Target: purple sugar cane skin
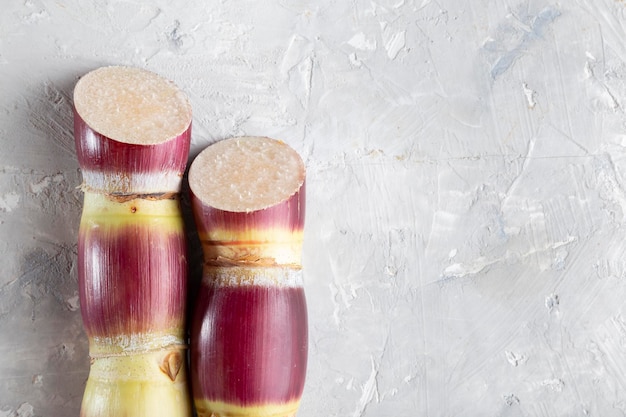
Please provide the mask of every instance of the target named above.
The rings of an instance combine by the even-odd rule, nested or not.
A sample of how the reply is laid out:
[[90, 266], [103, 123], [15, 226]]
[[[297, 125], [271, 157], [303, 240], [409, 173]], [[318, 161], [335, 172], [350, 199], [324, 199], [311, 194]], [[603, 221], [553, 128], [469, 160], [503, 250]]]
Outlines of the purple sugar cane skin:
[[187, 267], [185, 256], [186, 243], [177, 200], [172, 199], [148, 201], [135, 199], [120, 203], [98, 194], [86, 192], [78, 245], [78, 264], [81, 311], [84, 327], [90, 342], [90, 356], [94, 357], [146, 349], [145, 343], [183, 344], [186, 307]]
[[74, 129], [75, 137], [80, 137], [81, 141], [76, 141], [77, 157], [82, 170], [84, 186], [94, 190], [101, 190], [113, 195], [125, 196], [140, 194], [147, 196], [166, 192], [173, 193], [178, 193], [181, 185], [182, 177], [180, 167], [186, 165], [188, 157], [191, 126], [181, 134], [167, 142], [159, 144], [141, 145], [119, 142], [106, 137], [90, 128], [81, 117], [76, 117]]
[[83, 177], [84, 201], [78, 240], [78, 275], [82, 317], [89, 344], [91, 366], [81, 406], [81, 417], [144, 416], [191, 417], [192, 410], [187, 381], [185, 321], [187, 286], [186, 240], [178, 197], [189, 150], [191, 122], [191, 111], [187, 100], [174, 85], [156, 75], [140, 69], [124, 67], [104, 67], [86, 74], [76, 86], [74, 93], [76, 150]]
[[[227, 416], [260, 417], [295, 416], [304, 388], [307, 359], [308, 333], [306, 303], [302, 279], [301, 254], [305, 207], [304, 166], [299, 156], [284, 143], [267, 138], [245, 137], [219, 142], [203, 151], [192, 164], [189, 175], [192, 207], [204, 255], [204, 273], [191, 326], [191, 371], [194, 402], [199, 416], [223, 417]], [[239, 177], [229, 179], [221, 174], [238, 167]]]
[[[307, 348], [306, 319], [306, 305], [303, 287], [283, 287], [275, 285], [212, 285], [208, 282], [198, 301], [201, 306], [199, 313], [206, 318], [201, 323], [197, 322], [193, 331], [196, 341], [205, 342], [203, 346], [197, 346], [192, 350], [198, 391], [196, 397], [221, 401], [226, 404], [256, 406], [257, 411], [264, 407], [269, 410], [278, 409], [282, 406], [295, 407], [303, 391]], [[211, 370], [211, 372], [196, 372], [202, 369]]]

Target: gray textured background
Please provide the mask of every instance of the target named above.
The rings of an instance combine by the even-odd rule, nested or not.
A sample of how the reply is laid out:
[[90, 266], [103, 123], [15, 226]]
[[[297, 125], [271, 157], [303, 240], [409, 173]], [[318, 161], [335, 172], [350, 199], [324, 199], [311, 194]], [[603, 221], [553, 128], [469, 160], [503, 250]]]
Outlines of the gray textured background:
[[0, 14], [0, 380], [0, 417], [77, 417], [88, 368], [86, 339], [82, 330], [76, 280], [76, 243], [81, 204], [80, 175], [73, 147], [71, 101], [73, 87], [79, 76], [101, 65], [120, 64], [144, 67], [171, 79], [189, 95], [194, 109], [192, 157], [211, 142], [235, 135], [265, 135], [285, 140], [305, 158], [308, 172], [304, 263], [310, 319], [310, 366], [300, 416], [622, 416], [626, 414], [626, 228], [626, 5], [623, 1], [463, 0], [315, 1], [153, 1], [6, 0]]

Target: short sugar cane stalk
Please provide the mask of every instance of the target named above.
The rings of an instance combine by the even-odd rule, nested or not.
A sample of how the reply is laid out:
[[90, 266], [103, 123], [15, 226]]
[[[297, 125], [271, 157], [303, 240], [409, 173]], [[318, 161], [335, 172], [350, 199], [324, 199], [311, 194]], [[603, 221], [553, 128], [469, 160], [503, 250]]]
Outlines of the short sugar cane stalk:
[[264, 417], [295, 416], [304, 388], [307, 358], [307, 312], [302, 278], [301, 257], [305, 207], [305, 171], [303, 162], [297, 153], [283, 142], [262, 137], [242, 137], [221, 141], [206, 148], [192, 163], [189, 174], [192, 207], [204, 255], [203, 277], [195, 308], [191, 330], [191, 370], [194, 401], [199, 417]]
[[74, 93], [74, 127], [77, 155], [83, 178], [84, 203], [79, 232], [78, 253], [78, 276], [82, 318], [88, 339], [91, 365], [81, 408], [81, 417], [189, 417], [192, 411], [187, 379], [185, 322], [187, 287], [186, 241], [178, 198], [190, 147], [191, 108], [185, 95], [170, 82], [148, 71], [127, 67], [103, 67], [87, 74], [78, 81]]

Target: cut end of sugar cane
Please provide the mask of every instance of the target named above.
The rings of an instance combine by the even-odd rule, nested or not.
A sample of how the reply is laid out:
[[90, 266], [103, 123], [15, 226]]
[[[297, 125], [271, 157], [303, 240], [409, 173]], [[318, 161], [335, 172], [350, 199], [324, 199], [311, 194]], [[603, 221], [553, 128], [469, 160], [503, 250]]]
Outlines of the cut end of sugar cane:
[[164, 143], [182, 134], [191, 123], [192, 112], [188, 99], [176, 85], [156, 74], [139, 68], [119, 66], [111, 66], [97, 69], [86, 74], [76, 84], [74, 92], [74, 105], [78, 114], [93, 130], [110, 139], [123, 143], [139, 145], [155, 145]]
[[237, 137], [218, 142], [208, 147], [197, 156], [192, 165], [189, 175], [192, 191], [203, 203], [216, 209], [231, 212], [252, 212], [269, 208], [289, 199], [302, 187], [305, 177], [305, 170], [302, 158], [290, 147], [281, 141], [264, 137]]
[[179, 191], [189, 152], [192, 115], [190, 103], [184, 93], [168, 80], [154, 73], [138, 68], [118, 66], [98, 68], [83, 76], [74, 87], [74, 127], [77, 155], [83, 176], [84, 188], [116, 196], [133, 195], [149, 195], [154, 198]]
[[300, 264], [305, 205], [305, 165], [296, 151], [283, 142], [265, 137], [237, 137], [218, 142], [208, 147], [198, 155], [192, 164], [189, 173], [189, 181], [195, 217], [206, 261], [217, 265], [246, 264], [265, 266]]

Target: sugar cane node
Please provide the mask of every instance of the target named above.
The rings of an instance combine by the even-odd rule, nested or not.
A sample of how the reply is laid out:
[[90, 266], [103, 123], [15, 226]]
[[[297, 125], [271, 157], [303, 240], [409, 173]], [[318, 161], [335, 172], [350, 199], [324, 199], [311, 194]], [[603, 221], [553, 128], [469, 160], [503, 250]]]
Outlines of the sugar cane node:
[[176, 351], [168, 354], [163, 360], [159, 368], [172, 380], [170, 381], [175, 381], [178, 374], [180, 370], [183, 365], [183, 357], [180, 351]]
[[165, 192], [161, 193], [155, 193], [135, 194], [113, 193], [107, 194], [107, 197], [114, 201], [121, 203], [137, 199], [142, 199], [154, 201], [159, 200], [176, 200], [180, 198], [180, 194], [175, 192]]

